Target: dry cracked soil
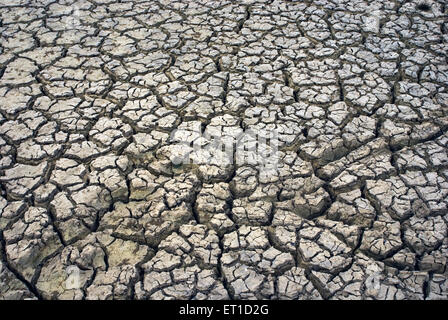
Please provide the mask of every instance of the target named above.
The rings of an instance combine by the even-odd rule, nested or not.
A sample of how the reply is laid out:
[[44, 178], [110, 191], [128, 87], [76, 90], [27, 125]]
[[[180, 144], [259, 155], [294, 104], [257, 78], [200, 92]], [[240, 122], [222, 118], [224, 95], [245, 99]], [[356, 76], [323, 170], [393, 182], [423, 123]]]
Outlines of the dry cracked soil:
[[[312, 1], [254, 0], [240, 1], [50, 0], [0, 0], [0, 299], [448, 299], [448, 132], [448, 10], [446, 0], [407, 1], [321, 0]], [[227, 160], [221, 150], [192, 152], [190, 143], [208, 144], [206, 130], [231, 141], [245, 130], [275, 130], [278, 135], [277, 171], [263, 176], [258, 165]], [[172, 157], [180, 152], [190, 154], [193, 163], [173, 163]], [[220, 162], [206, 161], [217, 154], [223, 155]]]

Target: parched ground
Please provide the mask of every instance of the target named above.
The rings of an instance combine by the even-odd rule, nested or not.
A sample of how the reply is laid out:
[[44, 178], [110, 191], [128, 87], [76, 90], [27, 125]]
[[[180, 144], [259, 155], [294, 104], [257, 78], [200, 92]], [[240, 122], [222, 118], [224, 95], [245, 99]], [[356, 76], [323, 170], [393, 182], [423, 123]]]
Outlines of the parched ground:
[[[448, 299], [448, 152], [448, 33], [446, 0], [354, 1], [350, 0], [274, 1], [0, 0], [0, 299], [441, 299]], [[186, 142], [207, 144], [206, 130], [230, 139], [244, 131], [262, 132], [269, 129], [279, 133], [278, 166], [275, 174], [261, 175], [259, 166], [231, 161], [212, 163], [205, 161], [221, 151], [195, 154], [193, 164], [173, 163], [172, 156], [190, 150]]]

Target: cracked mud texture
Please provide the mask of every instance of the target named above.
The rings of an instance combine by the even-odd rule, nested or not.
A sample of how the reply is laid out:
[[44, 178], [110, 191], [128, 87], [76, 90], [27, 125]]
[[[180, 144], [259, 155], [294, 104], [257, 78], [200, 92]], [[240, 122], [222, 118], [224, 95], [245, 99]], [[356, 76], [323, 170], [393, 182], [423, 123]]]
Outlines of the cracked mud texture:
[[[344, 0], [286, 1], [0, 0], [0, 299], [448, 299], [448, 62], [447, 3], [443, 0], [348, 1]], [[179, 140], [196, 141], [198, 127], [231, 138], [243, 130], [276, 129], [280, 136], [278, 172], [265, 178], [254, 165], [228, 162], [218, 165], [203, 161], [207, 155], [196, 155], [197, 165], [174, 165], [170, 160]], [[68, 267], [79, 267], [79, 287], [67, 286]]]

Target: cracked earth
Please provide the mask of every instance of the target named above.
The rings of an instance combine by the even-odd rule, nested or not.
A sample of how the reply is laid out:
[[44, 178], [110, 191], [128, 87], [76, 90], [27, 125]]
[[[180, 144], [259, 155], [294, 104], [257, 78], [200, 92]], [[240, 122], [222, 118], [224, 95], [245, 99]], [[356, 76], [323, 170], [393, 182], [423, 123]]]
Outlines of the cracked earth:
[[[360, 0], [274, 1], [0, 0], [0, 299], [448, 299], [448, 132], [448, 26], [446, 1], [364, 1]], [[177, 151], [176, 137], [192, 142], [199, 138], [195, 126], [231, 137], [242, 130], [274, 129], [279, 133], [278, 172], [264, 178], [255, 166], [229, 162], [219, 165], [199, 161], [194, 165], [174, 165], [169, 157]], [[67, 286], [68, 270], [77, 268], [78, 286]]]

